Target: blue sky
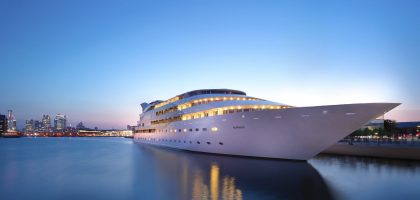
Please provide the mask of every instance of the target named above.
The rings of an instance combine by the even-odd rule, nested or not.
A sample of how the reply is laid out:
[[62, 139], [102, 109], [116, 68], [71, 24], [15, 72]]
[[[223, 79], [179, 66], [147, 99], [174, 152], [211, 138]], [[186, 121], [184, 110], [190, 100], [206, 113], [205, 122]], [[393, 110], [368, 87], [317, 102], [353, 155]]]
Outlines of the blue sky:
[[13, 109], [21, 127], [28, 118], [41, 119], [43, 113], [53, 115], [60, 113], [67, 114], [72, 124], [82, 121], [89, 126], [98, 126], [102, 128], [121, 128], [128, 124], [135, 124], [140, 112], [138, 104], [158, 99], [165, 99], [190, 90], [205, 88], [229, 88], [242, 90], [253, 96], [298, 106], [367, 102], [400, 102], [404, 104], [385, 116], [400, 121], [420, 120], [420, 94], [418, 89], [420, 70], [420, 1], [294, 1], [242, 0], [146, 1], [97, 1], [59, 0], [43, 1], [0, 0], [0, 78], [4, 89], [0, 98], [0, 112], [6, 113], [8, 109]]

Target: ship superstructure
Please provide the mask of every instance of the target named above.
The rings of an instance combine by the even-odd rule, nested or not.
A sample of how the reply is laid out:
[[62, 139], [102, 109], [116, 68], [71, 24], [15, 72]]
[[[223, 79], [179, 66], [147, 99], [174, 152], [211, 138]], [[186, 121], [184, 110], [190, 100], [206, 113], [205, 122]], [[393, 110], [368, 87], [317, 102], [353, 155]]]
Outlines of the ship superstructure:
[[134, 138], [137, 142], [193, 151], [244, 156], [305, 160], [311, 158], [359, 128], [368, 121], [382, 115], [400, 104], [396, 103], [374, 103], [352, 104], [306, 107], [296, 107], [249, 96], [245, 92], [227, 89], [207, 89], [192, 91], [179, 95], [165, 101], [157, 101], [141, 104], [142, 110]]

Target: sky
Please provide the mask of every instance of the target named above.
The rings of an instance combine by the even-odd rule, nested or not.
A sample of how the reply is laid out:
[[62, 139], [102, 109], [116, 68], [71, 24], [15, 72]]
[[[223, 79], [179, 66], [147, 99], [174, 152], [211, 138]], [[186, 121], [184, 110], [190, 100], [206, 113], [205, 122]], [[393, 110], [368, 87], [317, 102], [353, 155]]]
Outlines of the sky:
[[168, 1], [156, 0], [136, 1], [122, 0], [115, 1], [107, 0], [0, 0], [0, 78], [3, 88], [0, 94], [0, 113], [5, 114], [10, 108], [14, 111], [19, 127], [23, 127], [25, 119], [41, 119], [43, 114], [66, 114], [72, 126], [81, 121], [89, 127], [112, 128], [123, 128], [128, 124], [135, 125], [140, 113], [140, 103], [159, 99], [164, 100], [191, 90], [209, 88], [227, 88], [245, 91], [247, 95], [296, 106], [308, 106], [350, 103], [381, 102], [398, 102], [403, 104], [384, 116], [399, 121], [420, 121], [420, 1], [398, 0], [343, 1], [247, 0], [174, 0]]

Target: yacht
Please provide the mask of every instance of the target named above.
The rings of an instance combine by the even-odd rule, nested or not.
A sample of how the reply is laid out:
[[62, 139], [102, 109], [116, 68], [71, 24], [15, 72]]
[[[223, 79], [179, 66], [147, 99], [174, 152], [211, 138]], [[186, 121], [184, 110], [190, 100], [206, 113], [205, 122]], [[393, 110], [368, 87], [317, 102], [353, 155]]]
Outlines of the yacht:
[[209, 153], [268, 158], [302, 160], [308, 160], [359, 128], [369, 121], [383, 115], [400, 104], [396, 103], [370, 103], [331, 105], [307, 107], [297, 107], [249, 96], [245, 92], [228, 89], [205, 89], [196, 90], [181, 94], [164, 101], [159, 100], [141, 104], [142, 110], [134, 135], [134, 141], [141, 143], [185, 150]]

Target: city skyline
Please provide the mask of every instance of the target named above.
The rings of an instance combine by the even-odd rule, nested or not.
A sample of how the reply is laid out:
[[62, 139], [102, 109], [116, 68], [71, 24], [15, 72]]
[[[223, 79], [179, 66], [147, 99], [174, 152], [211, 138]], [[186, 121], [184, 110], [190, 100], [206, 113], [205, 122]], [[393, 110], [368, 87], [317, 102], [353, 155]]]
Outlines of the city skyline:
[[69, 1], [0, 1], [0, 26], [4, 27], [0, 33], [0, 52], [1, 80], [7, 87], [0, 99], [0, 113], [7, 114], [7, 110], [13, 110], [19, 127], [24, 127], [26, 119], [41, 119], [43, 114], [65, 113], [70, 116], [69, 123], [75, 125], [82, 120], [88, 127], [125, 128], [127, 124], [134, 125], [138, 119], [141, 103], [167, 99], [190, 90], [212, 88], [227, 88], [241, 90], [249, 95], [297, 106], [376, 102], [398, 102], [403, 104], [385, 116], [398, 121], [420, 121], [420, 97], [418, 86], [420, 43], [420, 24], [417, 20], [420, 16], [420, 3], [415, 1], [363, 1], [341, 2], [322, 1], [301, 3], [269, 1], [181, 1], [177, 2], [163, 1], [111, 1], [103, 2]]

